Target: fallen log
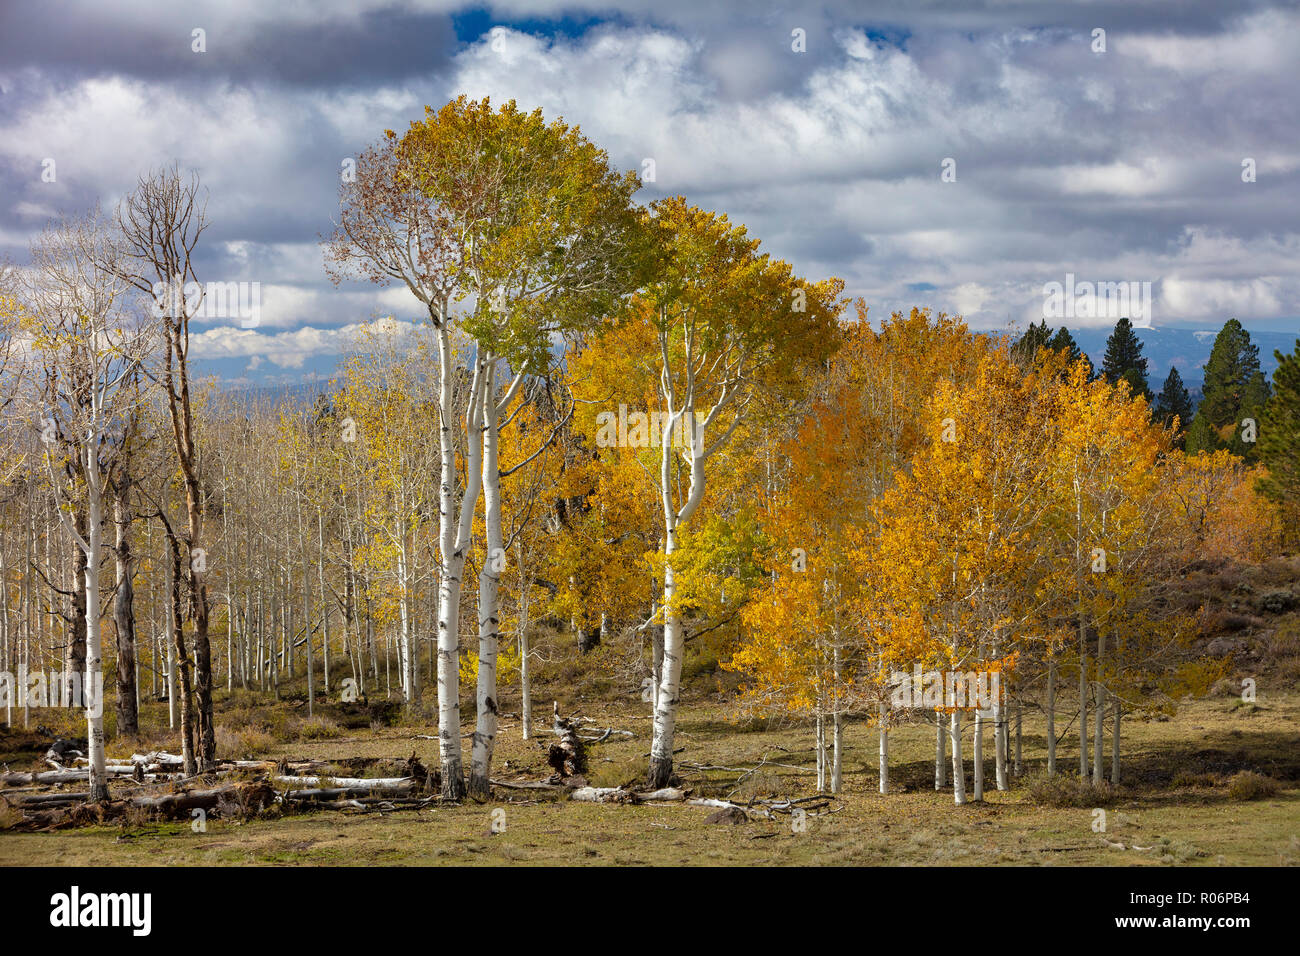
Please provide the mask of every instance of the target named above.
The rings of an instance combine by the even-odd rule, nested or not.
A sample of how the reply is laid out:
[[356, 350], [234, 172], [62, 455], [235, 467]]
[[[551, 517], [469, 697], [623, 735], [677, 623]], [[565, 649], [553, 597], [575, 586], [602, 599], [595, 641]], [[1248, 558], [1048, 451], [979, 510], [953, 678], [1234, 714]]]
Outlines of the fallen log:
[[97, 804], [87, 799], [65, 806], [56, 805], [22, 811], [22, 820], [12, 828], [18, 830], [47, 830], [103, 823], [125, 815], [129, 809], [143, 810], [151, 815], [164, 818], [185, 818], [195, 809], [220, 812], [226, 807], [236, 807], [243, 813], [257, 813], [274, 802], [274, 790], [264, 782], [246, 782], [205, 790], [194, 790], [152, 795], [138, 795]]
[[326, 781], [335, 788], [369, 790], [410, 788], [416, 784], [413, 777], [387, 778], [363, 778], [300, 776], [275, 776], [271, 778], [274, 783], [291, 786], [317, 788], [322, 787]]
[[147, 765], [154, 764], [177, 767], [184, 767], [184, 760], [182, 756], [170, 754], [164, 751], [155, 751], [148, 754], [134, 754], [129, 758], [131, 763], [142, 763]]
[[[34, 784], [44, 784], [49, 785], [67, 783], [86, 782], [89, 778], [89, 769], [64, 769], [32, 772], [12, 772], [0, 774], [0, 785], [9, 786], [18, 786]], [[131, 775], [131, 769], [108, 768], [108, 775]]]
[[563, 783], [556, 783], [545, 781], [503, 781], [492, 779], [489, 785], [506, 789], [523, 790], [543, 790], [560, 791], [574, 788], [570, 787]]
[[3, 798], [9, 805], [21, 808], [37, 808], [71, 804], [85, 801], [90, 797], [88, 792], [5, 794]]
[[407, 781], [400, 785], [383, 787], [362, 787], [352, 786], [304, 789], [286, 791], [283, 795], [284, 800], [294, 802], [307, 802], [365, 796], [371, 795], [377, 790], [384, 790], [396, 793], [406, 793], [415, 789], [414, 781]]
[[265, 783], [261, 781], [229, 785], [205, 790], [192, 790], [169, 794], [132, 796], [123, 801], [131, 806], [170, 816], [196, 809], [213, 809], [223, 802], [234, 802], [244, 809], [260, 810], [274, 802], [274, 791]]
[[347, 799], [330, 802], [312, 803], [312, 809], [331, 810], [358, 810], [364, 812], [377, 812], [396, 811], [404, 809], [418, 809], [434, 802], [440, 798], [434, 796], [420, 798], [367, 798]]
[[654, 791], [642, 792], [628, 790], [621, 787], [588, 787], [577, 788], [570, 795], [571, 799], [583, 802], [608, 803], [626, 803], [637, 804], [655, 802], [678, 802], [686, 799], [687, 792], [679, 788], [662, 788]]
[[687, 801], [688, 805], [716, 808], [722, 811], [733, 811], [738, 810], [744, 813], [751, 812], [756, 812], [762, 815], [767, 819], [773, 819], [773, 814], [769, 809], [761, 804], [753, 806], [744, 806], [725, 800], [706, 798], [695, 798]]

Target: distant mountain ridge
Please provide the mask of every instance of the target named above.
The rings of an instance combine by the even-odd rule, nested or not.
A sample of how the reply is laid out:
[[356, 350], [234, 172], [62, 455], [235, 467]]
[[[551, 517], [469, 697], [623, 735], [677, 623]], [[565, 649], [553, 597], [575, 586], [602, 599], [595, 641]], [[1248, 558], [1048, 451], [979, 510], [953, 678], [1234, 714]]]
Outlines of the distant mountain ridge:
[[[1171, 326], [1158, 326], [1150, 328], [1136, 328], [1135, 332], [1143, 344], [1143, 353], [1148, 361], [1148, 383], [1153, 393], [1158, 393], [1172, 365], [1177, 367], [1186, 387], [1194, 397], [1199, 397], [1203, 378], [1203, 366], [1209, 359], [1218, 328], [1211, 329]], [[315, 379], [291, 384], [257, 384], [246, 381], [224, 382], [218, 377], [218, 385], [228, 398], [273, 406], [284, 404], [297, 406], [313, 404], [318, 397], [332, 391], [329, 374], [316, 373]], [[1278, 363], [1273, 356], [1276, 349], [1287, 355], [1294, 350], [1300, 331], [1286, 332], [1248, 329], [1252, 342], [1258, 346], [1261, 368], [1270, 381]], [[1101, 364], [1112, 327], [1069, 328], [1076, 342], [1097, 367]]]
[[260, 385], [243, 382], [228, 384], [220, 390], [225, 399], [256, 405], [275, 407], [282, 405], [297, 406], [314, 404], [318, 397], [333, 392], [329, 379], [319, 378], [311, 381], [289, 384], [276, 384]]
[[[1203, 377], [1203, 366], [1209, 359], [1218, 330], [1169, 326], [1134, 329], [1143, 346], [1143, 353], [1148, 361], [1148, 381], [1152, 392], [1159, 392], [1171, 366], [1176, 366], [1189, 392], [1200, 393]], [[1252, 343], [1258, 346], [1261, 369], [1270, 380], [1278, 364], [1274, 356], [1275, 349], [1287, 354], [1294, 350], [1300, 332], [1255, 331], [1248, 328]], [[1100, 367], [1111, 328], [1090, 327], [1069, 330], [1080, 347], [1096, 365]]]

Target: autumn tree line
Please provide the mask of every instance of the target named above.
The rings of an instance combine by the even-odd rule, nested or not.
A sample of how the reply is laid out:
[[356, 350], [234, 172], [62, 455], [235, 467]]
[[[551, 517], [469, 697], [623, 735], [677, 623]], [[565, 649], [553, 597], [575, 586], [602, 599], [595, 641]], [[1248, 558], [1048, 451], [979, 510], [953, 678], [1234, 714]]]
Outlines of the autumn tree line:
[[[276, 403], [194, 378], [189, 348], [195, 254], [208, 223], [201, 184], [173, 167], [145, 175], [116, 209], [55, 222], [33, 242], [30, 264], [0, 274], [0, 671], [99, 675], [110, 659], [111, 731], [127, 739], [139, 731], [138, 699], [168, 699], [189, 773], [215, 765], [215, 698], [222, 688], [274, 696], [305, 683], [309, 713], [320, 699], [387, 698], [436, 717], [443, 798], [488, 796], [503, 683], [519, 682], [524, 734], [532, 727], [530, 672], [540, 631], [560, 633], [573, 655], [617, 646], [653, 719], [647, 785], [670, 782], [688, 649], [712, 641], [741, 683], [738, 710], [771, 719], [807, 720], [815, 733], [819, 788], [840, 789], [846, 723], [876, 727], [882, 792], [888, 789], [890, 729], [920, 720], [935, 727], [935, 785], [968, 800], [965, 742], [971, 743], [972, 799], [981, 799], [989, 733], [998, 789], [1021, 764], [1020, 725], [1026, 707], [1046, 714], [1049, 773], [1067, 733], [1079, 740], [1079, 774], [1094, 781], [1119, 779], [1122, 719], [1171, 705], [1220, 673], [1191, 646], [1196, 623], [1172, 610], [1179, 574], [1207, 555], [1256, 558], [1295, 526], [1300, 352], [1283, 358], [1270, 391], [1235, 319], [1220, 336], [1196, 413], [1173, 376], [1153, 403], [1136, 337], [1120, 323], [1099, 373], [1064, 331], [1034, 325], [1017, 341], [971, 332], [959, 318], [919, 309], [874, 324], [837, 279], [803, 279], [725, 216], [672, 197], [639, 206], [637, 175], [613, 170], [604, 152], [563, 121], [460, 97], [399, 133], [386, 131], [343, 180], [335, 229], [322, 245], [330, 278], [406, 288], [421, 305], [421, 322], [370, 325], [318, 401]], [[86, 701], [92, 793], [106, 795], [104, 714]], [[900, 706], [900, 674], [931, 676]], [[974, 706], [963, 685], [997, 688]], [[1257, 423], [1243, 446], [1242, 417]]]

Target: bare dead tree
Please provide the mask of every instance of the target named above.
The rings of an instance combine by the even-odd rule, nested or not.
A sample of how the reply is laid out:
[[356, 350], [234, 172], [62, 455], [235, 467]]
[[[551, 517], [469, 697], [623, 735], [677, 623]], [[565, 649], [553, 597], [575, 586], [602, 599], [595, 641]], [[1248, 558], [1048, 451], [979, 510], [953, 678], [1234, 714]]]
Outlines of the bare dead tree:
[[202, 773], [215, 767], [216, 751], [213, 706], [213, 677], [209, 633], [209, 608], [204, 527], [206, 501], [191, 393], [189, 319], [202, 307], [202, 286], [197, 282], [193, 258], [199, 239], [207, 227], [206, 200], [196, 173], [186, 179], [175, 165], [142, 176], [133, 191], [118, 206], [117, 219], [126, 247], [119, 275], [150, 300], [160, 323], [164, 348], [157, 374], [169, 411], [175, 453], [183, 483], [187, 523], [188, 560], [182, 563], [189, 594], [189, 612], [194, 625], [194, 689], [197, 707], [198, 768]]

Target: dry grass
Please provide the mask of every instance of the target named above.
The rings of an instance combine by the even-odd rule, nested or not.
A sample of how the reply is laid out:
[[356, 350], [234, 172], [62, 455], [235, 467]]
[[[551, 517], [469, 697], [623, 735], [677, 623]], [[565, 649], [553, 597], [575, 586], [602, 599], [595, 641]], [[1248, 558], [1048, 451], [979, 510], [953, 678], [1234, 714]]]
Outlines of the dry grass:
[[[1088, 864], [1141, 865], [1290, 865], [1299, 862], [1300, 756], [1295, 745], [1300, 694], [1274, 694], [1266, 683], [1260, 691], [1269, 708], [1244, 722], [1227, 715], [1222, 700], [1191, 701], [1171, 721], [1128, 721], [1124, 751], [1127, 782], [1118, 792], [1097, 794], [1065, 769], [1052, 785], [1068, 798], [1046, 800], [1042, 786], [1042, 727], [1032, 718], [1025, 725], [1026, 773], [1007, 792], [987, 791], [985, 803], [954, 807], [951, 794], [933, 791], [933, 733], [924, 724], [902, 728], [891, 739], [894, 791], [876, 794], [875, 734], [857, 722], [848, 727], [845, 787], [833, 814], [809, 817], [806, 832], [795, 832], [788, 816], [731, 826], [706, 825], [707, 809], [683, 806], [607, 806], [531, 799], [357, 816], [328, 812], [242, 822], [210, 821], [207, 833], [194, 834], [186, 823], [160, 824], [139, 820], [120, 827], [0, 835], [0, 864], [123, 865], [363, 865], [429, 864], [890, 865]], [[809, 795], [814, 787], [811, 728], [729, 724], [718, 704], [688, 703], [681, 717], [679, 765], [737, 768], [768, 764], [742, 781], [734, 770], [684, 770], [685, 783], [698, 792], [748, 798]], [[592, 748], [592, 781], [611, 786], [640, 777], [650, 722], [640, 701], [572, 700], [561, 705], [638, 735]], [[405, 756], [413, 750], [428, 765], [436, 765], [436, 741], [410, 739], [429, 727], [353, 730], [332, 738], [273, 743], [258, 756], [340, 759], [352, 756]], [[496, 765], [500, 778], [545, 776], [549, 735], [542, 726], [531, 741], [522, 741], [517, 718], [507, 715], [501, 724]], [[1225, 782], [1272, 777], [1273, 793], [1225, 786]], [[506, 833], [491, 835], [489, 813], [498, 806], [506, 809]], [[1094, 809], [1106, 805], [1106, 837], [1093, 831]], [[1062, 768], [1075, 766], [1067, 738], [1057, 754]], [[1106, 841], [1151, 848], [1115, 850]]]
[[[1125, 719], [1121, 787], [1096, 789], [1077, 780], [1078, 742], [1062, 715], [1057, 777], [1045, 777], [1045, 723], [1032, 709], [1024, 714], [1024, 771], [1004, 793], [993, 790], [991, 737], [985, 802], [959, 807], [933, 788], [933, 729], [919, 722], [891, 733], [891, 793], [877, 794], [875, 729], [854, 720], [845, 728], [844, 787], [831, 813], [810, 817], [805, 832], [796, 832], [787, 816], [730, 826], [706, 825], [707, 809], [679, 805], [612, 806], [539, 799], [534, 791], [501, 792], [498, 802], [362, 815], [326, 812], [238, 821], [211, 820], [207, 833], [193, 833], [186, 822], [164, 825], [136, 819], [123, 826], [0, 835], [0, 864], [125, 865], [655, 864], [1122, 865], [1298, 865], [1300, 853], [1300, 610], [1256, 619], [1255, 596], [1295, 582], [1300, 562], [1197, 571], [1187, 579], [1188, 600], [1220, 617], [1214, 637], [1239, 624], [1251, 650], [1222, 690], [1248, 676], [1256, 680], [1255, 702], [1220, 697], [1183, 701], [1174, 716]], [[625, 648], [605, 647], [581, 661], [554, 636], [537, 646], [551, 662], [538, 667], [533, 701], [538, 718], [531, 740], [521, 739], [517, 687], [503, 688], [494, 773], [498, 779], [545, 778], [551, 699], [567, 714], [581, 713], [600, 726], [633, 731], [591, 748], [588, 778], [601, 787], [635, 783], [645, 770], [651, 722]], [[269, 703], [253, 692], [218, 692], [218, 746], [223, 756], [321, 759], [345, 765], [347, 758], [416, 756], [428, 767], [437, 766], [437, 742], [416, 737], [436, 733], [431, 717], [407, 716], [373, 690], [371, 703], [345, 705], [319, 695], [312, 720], [300, 689], [286, 687], [283, 699]], [[717, 649], [702, 649], [679, 717], [677, 765], [684, 784], [698, 794], [739, 800], [812, 795], [815, 785], [812, 727], [755, 720], [739, 722], [711, 664]], [[164, 705], [146, 700], [141, 719], [145, 735], [109, 743], [114, 757], [144, 748], [177, 748]], [[38, 736], [0, 735], [0, 758], [18, 770], [37, 759]], [[492, 836], [489, 814], [500, 806], [506, 811], [506, 832]], [[1105, 833], [1092, 829], [1104, 807]], [[68, 715], [67, 733], [77, 731], [76, 715]]]

